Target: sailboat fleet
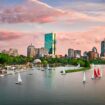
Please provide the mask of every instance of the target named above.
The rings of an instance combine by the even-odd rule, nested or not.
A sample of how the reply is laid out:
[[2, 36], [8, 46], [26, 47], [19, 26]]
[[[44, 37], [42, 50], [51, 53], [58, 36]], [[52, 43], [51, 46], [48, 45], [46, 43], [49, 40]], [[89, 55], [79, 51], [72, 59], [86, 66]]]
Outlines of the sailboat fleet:
[[[93, 63], [92, 68], [92, 75], [91, 79], [94, 79], [92, 80], [97, 79], [98, 79], [102, 77], [102, 72], [99, 67], [100, 66], [96, 67], [95, 67]], [[21, 72], [18, 72], [18, 76], [16, 84], [17, 84], [21, 85], [22, 83], [22, 79], [20, 73]], [[86, 83], [86, 72], [84, 70], [83, 74], [83, 78], [82, 82], [85, 83]], [[66, 71], [63, 69], [61, 72], [62, 75], [66, 75]], [[47, 69], [49, 69], [49, 65], [47, 65]]]

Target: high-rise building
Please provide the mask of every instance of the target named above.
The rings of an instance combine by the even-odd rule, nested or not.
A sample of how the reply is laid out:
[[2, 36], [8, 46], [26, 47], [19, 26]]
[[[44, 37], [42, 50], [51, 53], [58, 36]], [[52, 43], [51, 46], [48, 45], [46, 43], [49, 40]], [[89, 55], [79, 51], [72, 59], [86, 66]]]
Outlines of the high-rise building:
[[97, 52], [89, 51], [88, 54], [89, 60], [93, 60], [99, 58], [99, 54]]
[[77, 58], [81, 58], [81, 50], [75, 50], [74, 53], [74, 57]]
[[87, 55], [88, 55], [89, 60], [93, 60], [99, 58], [99, 53], [97, 52], [97, 48], [95, 47], [93, 47], [91, 52], [90, 50]]
[[70, 58], [74, 58], [74, 49], [68, 49], [68, 57]]
[[36, 53], [35, 52], [35, 48], [32, 44], [28, 46], [27, 49], [27, 56], [30, 57], [35, 57]]
[[101, 56], [105, 56], [105, 38], [101, 43]]
[[48, 33], [46, 34], [45, 35], [45, 49], [47, 49], [49, 54], [55, 55], [56, 51], [56, 34], [54, 33]]

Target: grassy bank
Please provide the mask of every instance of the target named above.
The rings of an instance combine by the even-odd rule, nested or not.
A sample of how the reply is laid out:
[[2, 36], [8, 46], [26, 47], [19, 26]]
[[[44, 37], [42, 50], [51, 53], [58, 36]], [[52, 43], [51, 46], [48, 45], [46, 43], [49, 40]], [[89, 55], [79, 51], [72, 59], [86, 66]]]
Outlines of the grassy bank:
[[90, 69], [90, 67], [84, 67], [80, 69], [70, 70], [66, 70], [66, 73], [70, 73], [75, 72], [85, 71]]

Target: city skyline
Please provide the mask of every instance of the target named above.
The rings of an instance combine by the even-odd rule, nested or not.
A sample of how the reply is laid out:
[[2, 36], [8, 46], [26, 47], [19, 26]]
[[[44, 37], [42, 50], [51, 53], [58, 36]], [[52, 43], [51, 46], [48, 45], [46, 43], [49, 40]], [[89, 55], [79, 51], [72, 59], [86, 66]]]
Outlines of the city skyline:
[[49, 0], [2, 0], [0, 2], [0, 50], [12, 48], [14, 48], [18, 49], [20, 54], [24, 54], [26, 55], [27, 46], [31, 43], [37, 47], [43, 47], [44, 45], [44, 34], [52, 32], [56, 33], [57, 37], [57, 54], [67, 54], [67, 50], [70, 48], [79, 49], [83, 51], [81, 52], [88, 51], [94, 46], [98, 48], [99, 53], [101, 49], [100, 46], [101, 41], [105, 38], [105, 12], [104, 14], [105, 6], [104, 8], [105, 1], [95, 0], [84, 0], [86, 1], [80, 0], [76, 1], [72, 0], [56, 0], [53, 1]]

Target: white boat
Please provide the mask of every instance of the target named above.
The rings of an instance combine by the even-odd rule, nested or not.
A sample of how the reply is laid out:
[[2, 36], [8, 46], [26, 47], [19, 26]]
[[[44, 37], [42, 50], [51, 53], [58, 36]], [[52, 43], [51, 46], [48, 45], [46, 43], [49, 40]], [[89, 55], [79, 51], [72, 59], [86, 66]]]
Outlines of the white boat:
[[49, 64], [47, 64], [47, 70], [52, 70], [49, 66]]
[[86, 75], [84, 71], [83, 76], [83, 83], [87, 82], [86, 81]]
[[1, 73], [0, 77], [4, 77], [3, 73], [2, 75]]
[[80, 68], [80, 64], [79, 65], [78, 63], [77, 68]]
[[18, 74], [18, 82], [15, 83], [18, 84], [22, 84], [22, 80], [19, 72]]

